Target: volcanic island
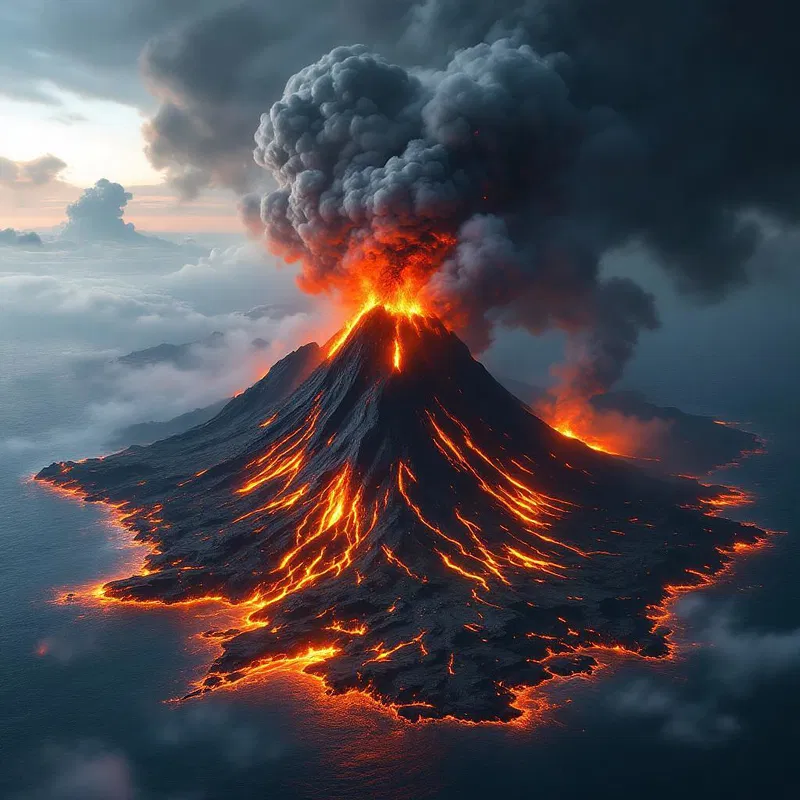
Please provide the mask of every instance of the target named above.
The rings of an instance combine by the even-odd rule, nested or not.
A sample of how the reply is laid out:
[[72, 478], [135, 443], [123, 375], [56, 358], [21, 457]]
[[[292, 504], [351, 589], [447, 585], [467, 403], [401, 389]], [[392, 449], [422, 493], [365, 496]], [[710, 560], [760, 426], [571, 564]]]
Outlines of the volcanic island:
[[663, 603], [678, 590], [709, 583], [740, 552], [765, 539], [764, 530], [722, 517], [720, 511], [739, 497], [727, 487], [709, 486], [688, 478], [659, 476], [558, 433], [501, 386], [436, 317], [380, 304], [365, 307], [327, 346], [305, 345], [274, 365], [264, 378], [233, 400], [212, 420], [185, 433], [102, 458], [52, 464], [35, 478], [121, 511], [125, 526], [152, 549], [140, 573], [102, 586], [103, 598], [130, 603], [188, 604], [213, 599], [242, 608], [241, 626], [211, 633], [221, 643], [221, 653], [187, 696], [202, 694], [284, 668], [317, 674], [332, 694], [359, 690], [407, 720], [451, 718], [467, 721], [511, 721], [523, 713], [514, 702], [521, 690], [558, 677], [590, 673], [598, 666], [597, 653], [610, 648], [653, 659], [671, 652]]

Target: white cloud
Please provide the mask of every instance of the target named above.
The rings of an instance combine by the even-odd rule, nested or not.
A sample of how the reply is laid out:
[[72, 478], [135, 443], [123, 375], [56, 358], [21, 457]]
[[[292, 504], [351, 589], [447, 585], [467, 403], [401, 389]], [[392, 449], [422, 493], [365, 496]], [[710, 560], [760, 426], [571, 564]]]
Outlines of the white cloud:
[[[39, 257], [16, 258], [0, 265], [0, 334], [6, 342], [20, 342], [21, 352], [49, 348], [52, 361], [43, 369], [42, 359], [15, 358], [16, 380], [35, 377], [42, 389], [66, 395], [70, 379], [83, 399], [82, 423], [53, 430], [38, 430], [34, 436], [17, 435], [0, 443], [0, 447], [14, 452], [35, 450], [46, 444], [48, 456], [69, 457], [97, 453], [115, 431], [134, 422], [161, 421], [241, 392], [264, 375], [272, 363], [300, 345], [333, 332], [320, 315], [300, 310], [308, 306], [293, 286], [290, 274], [277, 275], [256, 245], [210, 251], [209, 256], [184, 265], [181, 253], [133, 253], [126, 247], [95, 247], [72, 251], [48, 252]], [[180, 344], [202, 341], [217, 331], [224, 335], [213, 347], [199, 344], [192, 348], [191, 369], [164, 362], [136, 367], [114, 363], [113, 357], [163, 343]], [[0, 375], [0, 391], [10, 387], [11, 377]], [[257, 313], [247, 311], [259, 305]]]
[[[314, 323], [307, 314], [296, 314], [277, 318], [269, 317], [253, 320], [239, 314], [233, 319], [215, 319], [225, 336], [217, 346], [198, 344], [191, 348], [193, 369], [183, 369], [170, 363], [159, 363], [136, 367], [113, 363], [105, 368], [103, 375], [110, 397], [90, 405], [89, 414], [92, 423], [108, 431], [131, 422], [169, 419], [188, 410], [208, 405], [245, 389], [264, 376], [272, 364], [291, 350], [308, 340]], [[253, 347], [254, 339], [267, 341], [266, 347]]]
[[284, 306], [288, 305], [297, 309], [309, 307], [308, 297], [301, 296], [294, 283], [296, 269], [282, 264], [268, 254], [262, 246], [253, 242], [224, 248], [213, 248], [208, 256], [187, 264], [163, 278], [162, 287], [171, 295], [182, 298], [193, 303], [195, 307], [208, 311], [212, 308], [217, 311], [248, 308], [258, 305], [272, 304]]

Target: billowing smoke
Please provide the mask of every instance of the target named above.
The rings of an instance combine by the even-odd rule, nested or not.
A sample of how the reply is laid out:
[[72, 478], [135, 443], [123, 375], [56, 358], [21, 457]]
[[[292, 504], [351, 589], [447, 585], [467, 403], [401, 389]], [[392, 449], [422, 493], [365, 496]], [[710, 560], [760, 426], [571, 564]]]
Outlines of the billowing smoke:
[[124, 209], [133, 196], [120, 185], [103, 178], [96, 182], [94, 186], [86, 189], [78, 200], [68, 205], [66, 211], [68, 219], [63, 231], [62, 237], [80, 242], [101, 241], [138, 241], [143, 238], [135, 229], [134, 223], [125, 223], [123, 219]]
[[250, 235], [255, 238], [262, 237], [264, 230], [264, 225], [261, 216], [261, 196], [256, 193], [249, 193], [242, 196], [239, 201], [238, 206], [239, 215], [242, 222]]
[[0, 157], [0, 184], [13, 188], [20, 188], [45, 185], [59, 179], [59, 175], [67, 166], [66, 162], [51, 154], [47, 154], [29, 161], [14, 161], [4, 157]]
[[[656, 323], [652, 300], [629, 284], [604, 284], [599, 265], [604, 255], [626, 244], [643, 245], [672, 276], [681, 291], [711, 302], [753, 277], [762, 220], [795, 225], [800, 213], [800, 111], [794, 100], [794, 75], [800, 74], [800, 50], [793, 39], [800, 10], [781, 0], [697, 0], [693, 2], [616, 0], [399, 0], [375, 5], [359, 0], [302, 0], [279, 12], [262, 2], [246, 0], [199, 18], [148, 47], [143, 60], [146, 77], [163, 103], [147, 130], [151, 160], [191, 191], [212, 182], [251, 191], [261, 181], [247, 162], [248, 137], [277, 88], [307, 55], [358, 38], [403, 68], [394, 68], [362, 51], [327, 57], [290, 80], [279, 116], [259, 129], [258, 156], [280, 182], [279, 193], [265, 199], [270, 239], [307, 262], [307, 287], [325, 285], [345, 234], [349, 247], [363, 234], [362, 252], [394, 226], [446, 233], [446, 239], [430, 242], [437, 270], [427, 289], [461, 319], [474, 347], [486, 344], [496, 323], [541, 330], [556, 325], [570, 332], [584, 384], [606, 383], [618, 374], [640, 331]], [[251, 228], [258, 230], [255, 202], [242, 203]], [[280, 118], [311, 126], [294, 132], [279, 127]]]
[[35, 232], [22, 232], [12, 228], [0, 229], [0, 245], [7, 245], [25, 247], [41, 247], [43, 244], [41, 237]]
[[557, 325], [578, 341], [590, 333], [580, 353], [582, 391], [593, 394], [617, 378], [641, 331], [657, 324], [652, 298], [628, 279], [603, 280], [599, 270], [599, 256], [611, 243], [604, 220], [606, 209], [585, 206], [582, 187], [600, 168], [635, 171], [639, 155], [634, 133], [618, 115], [603, 109], [579, 109], [571, 101], [560, 58], [540, 58], [529, 46], [501, 40], [460, 51], [443, 71], [412, 72], [393, 65], [360, 46], [338, 48], [289, 80], [283, 97], [263, 118], [256, 136], [256, 161], [270, 170], [280, 187], [263, 199], [262, 214], [269, 244], [287, 260], [303, 262], [302, 286], [308, 290], [347, 293], [354, 287], [410, 284], [463, 333], [475, 350], [488, 346], [494, 325], [520, 326], [536, 333]]

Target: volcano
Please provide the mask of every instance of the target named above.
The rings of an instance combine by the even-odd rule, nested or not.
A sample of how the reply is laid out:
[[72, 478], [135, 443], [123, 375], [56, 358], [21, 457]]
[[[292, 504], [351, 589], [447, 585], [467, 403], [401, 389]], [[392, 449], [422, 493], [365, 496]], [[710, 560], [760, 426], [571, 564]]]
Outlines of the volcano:
[[499, 384], [439, 320], [419, 314], [398, 314], [379, 306], [362, 313], [324, 349], [310, 344], [279, 361], [261, 381], [230, 402], [213, 420], [186, 433], [100, 459], [52, 464], [36, 478], [119, 508], [128, 527], [153, 550], [140, 574], [103, 585], [103, 599], [135, 603], [190, 603], [211, 599], [242, 607], [242, 625], [215, 633], [223, 650], [190, 694], [204, 693], [280, 669], [297, 668], [319, 675], [333, 693], [361, 690], [408, 719], [452, 717], [469, 721], [510, 720], [523, 713], [513, 702], [520, 691], [555, 677], [593, 671], [599, 649], [612, 648], [655, 658], [669, 655], [668, 632], [656, 610], [675, 589], [706, 583], [740, 550], [761, 540], [763, 530], [718, 516], [722, 506], [740, 496], [688, 479], [664, 479], [556, 433]]

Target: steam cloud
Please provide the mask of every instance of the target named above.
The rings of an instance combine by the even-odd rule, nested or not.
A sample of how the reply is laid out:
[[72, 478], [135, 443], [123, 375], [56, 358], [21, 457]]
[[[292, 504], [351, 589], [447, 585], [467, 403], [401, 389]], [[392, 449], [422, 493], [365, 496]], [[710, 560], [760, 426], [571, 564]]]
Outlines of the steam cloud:
[[134, 224], [123, 222], [124, 209], [128, 202], [134, 196], [120, 185], [103, 178], [96, 182], [94, 186], [86, 189], [78, 200], [68, 205], [66, 210], [68, 221], [63, 231], [63, 236], [81, 241], [126, 241], [139, 240], [143, 238], [135, 229]]
[[764, 631], [745, 628], [729, 609], [716, 607], [697, 597], [687, 597], [677, 608], [679, 616], [689, 622], [692, 640], [700, 646], [688, 660], [687, 681], [678, 688], [652, 678], [627, 679], [624, 687], [610, 698], [611, 704], [619, 713], [652, 720], [658, 724], [664, 736], [684, 743], [705, 746], [723, 743], [742, 731], [743, 723], [739, 718], [740, 709], [748, 700], [752, 702], [766, 686], [794, 685], [800, 664], [800, 629]]
[[35, 778], [42, 782], [27, 788], [25, 792], [13, 795], [11, 800], [20, 800], [24, 797], [30, 800], [131, 800], [140, 795], [135, 784], [130, 762], [124, 755], [107, 749], [96, 742], [84, 741], [71, 748], [49, 746], [44, 750], [42, 762]]

